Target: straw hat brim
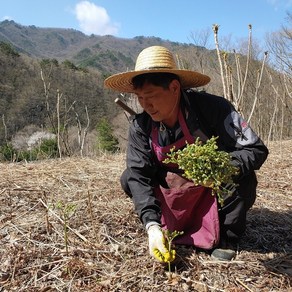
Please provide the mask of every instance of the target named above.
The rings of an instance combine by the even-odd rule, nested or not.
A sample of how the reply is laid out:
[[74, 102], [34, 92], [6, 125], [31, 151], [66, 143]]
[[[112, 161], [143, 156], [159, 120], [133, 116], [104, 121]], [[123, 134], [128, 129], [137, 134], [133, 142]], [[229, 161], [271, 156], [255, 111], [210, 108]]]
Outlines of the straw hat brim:
[[180, 80], [181, 86], [183, 89], [192, 88], [198, 87], [206, 85], [210, 81], [210, 77], [206, 75], [194, 71], [178, 69], [163, 69], [159, 68], [159, 69], [144, 70], [134, 71], [130, 71], [113, 75], [107, 78], [104, 82], [105, 87], [121, 92], [130, 93], [134, 92], [133, 84], [132, 83], [132, 79], [136, 76], [147, 73], [170, 73], [174, 74], [178, 76]]

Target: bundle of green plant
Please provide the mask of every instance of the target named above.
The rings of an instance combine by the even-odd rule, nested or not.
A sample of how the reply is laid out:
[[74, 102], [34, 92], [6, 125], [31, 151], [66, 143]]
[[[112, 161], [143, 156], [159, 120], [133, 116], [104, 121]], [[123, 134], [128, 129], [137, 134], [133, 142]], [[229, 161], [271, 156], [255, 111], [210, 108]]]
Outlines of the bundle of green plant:
[[193, 181], [195, 185], [199, 185], [213, 189], [212, 190], [212, 194], [218, 196], [218, 202], [222, 205], [226, 196], [230, 195], [230, 192], [223, 186], [230, 183], [232, 187], [236, 185], [233, 182], [232, 178], [239, 170], [231, 164], [231, 157], [229, 153], [223, 151], [219, 151], [216, 141], [218, 137], [212, 137], [204, 143], [197, 138], [193, 144], [187, 144], [185, 148], [175, 151], [175, 148], [172, 148], [167, 159], [164, 160], [165, 163], [174, 163], [178, 165], [178, 167], [184, 171], [183, 175], [188, 179]]

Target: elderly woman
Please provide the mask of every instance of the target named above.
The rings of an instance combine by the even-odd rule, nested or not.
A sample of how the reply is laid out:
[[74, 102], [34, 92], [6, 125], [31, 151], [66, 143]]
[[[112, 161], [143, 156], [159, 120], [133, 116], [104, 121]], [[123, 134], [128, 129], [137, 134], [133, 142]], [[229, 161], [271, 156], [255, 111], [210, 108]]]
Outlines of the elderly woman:
[[[183, 231], [183, 235], [176, 239], [176, 244], [190, 245], [211, 251], [213, 257], [223, 260], [230, 260], [234, 257], [236, 245], [246, 226], [246, 213], [255, 201], [257, 181], [255, 171], [261, 167], [268, 154], [268, 149], [247, 123], [227, 100], [221, 97], [193, 90], [194, 88], [206, 85], [211, 79], [207, 76], [191, 70], [181, 70], [177, 68], [172, 54], [168, 49], [158, 46], [153, 46], [143, 50], [139, 55], [136, 62], [135, 70], [113, 75], [105, 80], [105, 87], [121, 92], [134, 93], [144, 111], [133, 116], [129, 131], [127, 154], [127, 167], [121, 178], [121, 185], [126, 194], [132, 198], [136, 211], [147, 230], [150, 254], [163, 263], [174, 260], [175, 254], [167, 249], [163, 229]], [[229, 190], [233, 194], [226, 197], [222, 206], [218, 204], [216, 196], [212, 196], [211, 189], [203, 186], [199, 186], [184, 178], [178, 168], [164, 162], [171, 148], [181, 149], [188, 143], [192, 143], [198, 138], [204, 142], [213, 136], [218, 137], [217, 142], [219, 150], [229, 152], [232, 158], [231, 163], [239, 169], [238, 174], [233, 178], [237, 186]]]

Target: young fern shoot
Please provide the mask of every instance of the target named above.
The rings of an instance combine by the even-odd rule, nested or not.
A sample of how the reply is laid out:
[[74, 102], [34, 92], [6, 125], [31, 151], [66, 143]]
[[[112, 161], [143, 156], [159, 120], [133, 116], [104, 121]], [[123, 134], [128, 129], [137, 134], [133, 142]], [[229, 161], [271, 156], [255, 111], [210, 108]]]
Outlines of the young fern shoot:
[[[172, 253], [172, 241], [178, 236], [182, 235], [185, 232], [181, 231], [172, 231], [165, 229], [167, 230], [163, 230], [163, 233], [165, 237], [166, 241], [166, 246], [169, 252]], [[172, 277], [171, 270], [171, 262], [168, 262], [168, 267], [169, 277], [170, 281]]]

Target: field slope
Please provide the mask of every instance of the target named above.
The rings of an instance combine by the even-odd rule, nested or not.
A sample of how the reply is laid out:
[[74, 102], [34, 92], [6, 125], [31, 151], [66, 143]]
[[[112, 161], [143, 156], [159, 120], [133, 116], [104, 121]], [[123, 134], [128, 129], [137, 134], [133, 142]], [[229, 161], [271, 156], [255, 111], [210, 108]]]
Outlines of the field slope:
[[182, 246], [177, 248], [177, 260], [173, 268], [172, 282], [168, 280], [165, 267], [153, 261], [148, 255], [147, 238], [142, 226], [133, 210], [131, 201], [124, 195], [119, 184], [119, 178], [125, 166], [123, 153], [112, 156], [106, 155], [95, 158], [72, 158], [31, 163], [12, 163], [0, 165], [0, 291], [292, 291], [292, 189], [291, 185], [292, 165], [292, 140], [269, 144], [270, 156], [258, 174], [259, 184], [257, 201], [249, 213], [247, 231], [239, 246], [236, 258], [231, 263], [214, 261], [207, 253]]

